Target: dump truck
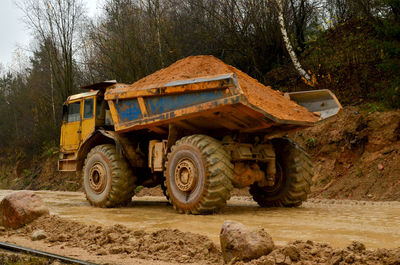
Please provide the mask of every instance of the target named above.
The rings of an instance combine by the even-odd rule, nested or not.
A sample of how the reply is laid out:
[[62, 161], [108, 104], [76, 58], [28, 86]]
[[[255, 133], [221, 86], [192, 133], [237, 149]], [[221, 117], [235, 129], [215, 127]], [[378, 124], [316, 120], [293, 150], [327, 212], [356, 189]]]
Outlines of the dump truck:
[[261, 207], [291, 207], [298, 206], [307, 199], [313, 174], [311, 161], [305, 151], [297, 144], [284, 136], [289, 132], [312, 126], [319, 121], [333, 116], [342, 108], [334, 94], [327, 90], [289, 93], [276, 95], [296, 105], [298, 109], [305, 107], [314, 120], [283, 119], [251, 103], [253, 99], [243, 91], [236, 73], [223, 74], [136, 86], [107, 81], [84, 87], [88, 92], [70, 96], [64, 104], [60, 143], [61, 151], [58, 166], [59, 170], [78, 172], [82, 176], [85, 195], [92, 206], [111, 207], [123, 206], [130, 202], [137, 186], [152, 187], [161, 185], [165, 196], [179, 213], [198, 214], [213, 213], [225, 206], [233, 188], [250, 187], [249, 192]]

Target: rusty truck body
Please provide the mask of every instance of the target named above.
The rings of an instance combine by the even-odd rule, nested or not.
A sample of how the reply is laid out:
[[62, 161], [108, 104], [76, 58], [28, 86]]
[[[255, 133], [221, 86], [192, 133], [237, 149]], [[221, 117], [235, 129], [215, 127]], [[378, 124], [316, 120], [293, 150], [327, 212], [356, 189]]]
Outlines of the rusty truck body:
[[[132, 89], [131, 85], [108, 81], [84, 87], [93, 91], [69, 97], [64, 106], [64, 115], [61, 137], [61, 152], [58, 170], [79, 172], [82, 176], [84, 189], [88, 200], [93, 206], [112, 207], [129, 203], [138, 185], [150, 187], [160, 185], [169, 201], [178, 212], [195, 214], [212, 213], [224, 206], [234, 186], [240, 188], [249, 186], [254, 199], [263, 207], [278, 206], [298, 206], [306, 199], [310, 189], [312, 174], [312, 164], [304, 150], [292, 141], [284, 137], [288, 132], [312, 126], [313, 122], [281, 119], [250, 103], [240, 86], [235, 73], [182, 80]], [[335, 115], [342, 106], [329, 90], [291, 93], [285, 95], [324, 119]]]

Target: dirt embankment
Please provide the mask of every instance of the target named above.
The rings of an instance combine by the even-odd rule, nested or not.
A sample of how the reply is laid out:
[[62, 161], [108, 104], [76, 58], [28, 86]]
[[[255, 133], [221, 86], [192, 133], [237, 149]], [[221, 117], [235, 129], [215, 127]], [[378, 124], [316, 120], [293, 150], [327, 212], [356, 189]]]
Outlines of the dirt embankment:
[[337, 117], [319, 124], [314, 127], [301, 131], [291, 136], [309, 152], [314, 162], [315, 175], [313, 181], [312, 197], [318, 197], [338, 199], [373, 200], [400, 200], [400, 110], [370, 113], [355, 107], [345, 107]]
[[[0, 239], [29, 246], [52, 252], [57, 250], [60, 254], [104, 264], [223, 264], [222, 255], [219, 248], [207, 237], [191, 233], [184, 233], [178, 230], [165, 229], [150, 233], [139, 230], [134, 231], [120, 225], [115, 225], [110, 227], [90, 226], [67, 220], [56, 216], [40, 217], [39, 219], [19, 230], [0, 230]], [[366, 250], [362, 243], [354, 242], [346, 248], [332, 248], [331, 246], [310, 241], [295, 241], [286, 245], [276, 247], [269, 255], [263, 256], [256, 260], [244, 262], [235, 262], [231, 264], [288, 264], [388, 264], [400, 264], [400, 248], [390, 250], [386, 249]], [[45, 240], [30, 242], [32, 232], [40, 228], [48, 235]]]
[[42, 156], [29, 159], [25, 158], [23, 159], [10, 156], [0, 156], [0, 189], [8, 189], [19, 190], [23, 189], [34, 190], [49, 190], [72, 191], [76, 191], [81, 190], [81, 180], [74, 172], [60, 172], [57, 170], [58, 154], [56, 153], [49, 155], [42, 155]]

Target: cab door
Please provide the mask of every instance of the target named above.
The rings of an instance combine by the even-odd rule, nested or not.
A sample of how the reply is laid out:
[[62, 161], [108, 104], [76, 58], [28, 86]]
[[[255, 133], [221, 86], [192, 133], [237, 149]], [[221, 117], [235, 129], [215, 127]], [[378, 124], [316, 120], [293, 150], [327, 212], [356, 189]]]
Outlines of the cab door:
[[94, 132], [95, 128], [95, 97], [91, 97], [93, 98], [87, 98], [83, 100], [83, 117], [82, 121], [81, 134], [80, 138], [81, 142], [84, 142], [88, 136]]
[[80, 142], [81, 138], [81, 125], [82, 121], [81, 114], [81, 101], [76, 101], [78, 102], [73, 102], [64, 107], [63, 114], [63, 118], [61, 138], [62, 151], [76, 151], [79, 147]]

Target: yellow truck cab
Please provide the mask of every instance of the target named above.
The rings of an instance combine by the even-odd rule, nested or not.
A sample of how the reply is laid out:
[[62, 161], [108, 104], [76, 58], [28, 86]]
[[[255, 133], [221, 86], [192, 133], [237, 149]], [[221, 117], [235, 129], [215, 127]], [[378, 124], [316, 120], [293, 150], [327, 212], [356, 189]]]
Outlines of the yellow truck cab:
[[[63, 116], [61, 130], [60, 144], [62, 156], [59, 161], [59, 171], [76, 171], [76, 161], [78, 153], [83, 143], [95, 132], [96, 128], [101, 127], [106, 125], [105, 120], [106, 105], [103, 99], [103, 96], [101, 92], [97, 90], [70, 96], [63, 105]], [[111, 124], [110, 119], [108, 119], [109, 123]]]

